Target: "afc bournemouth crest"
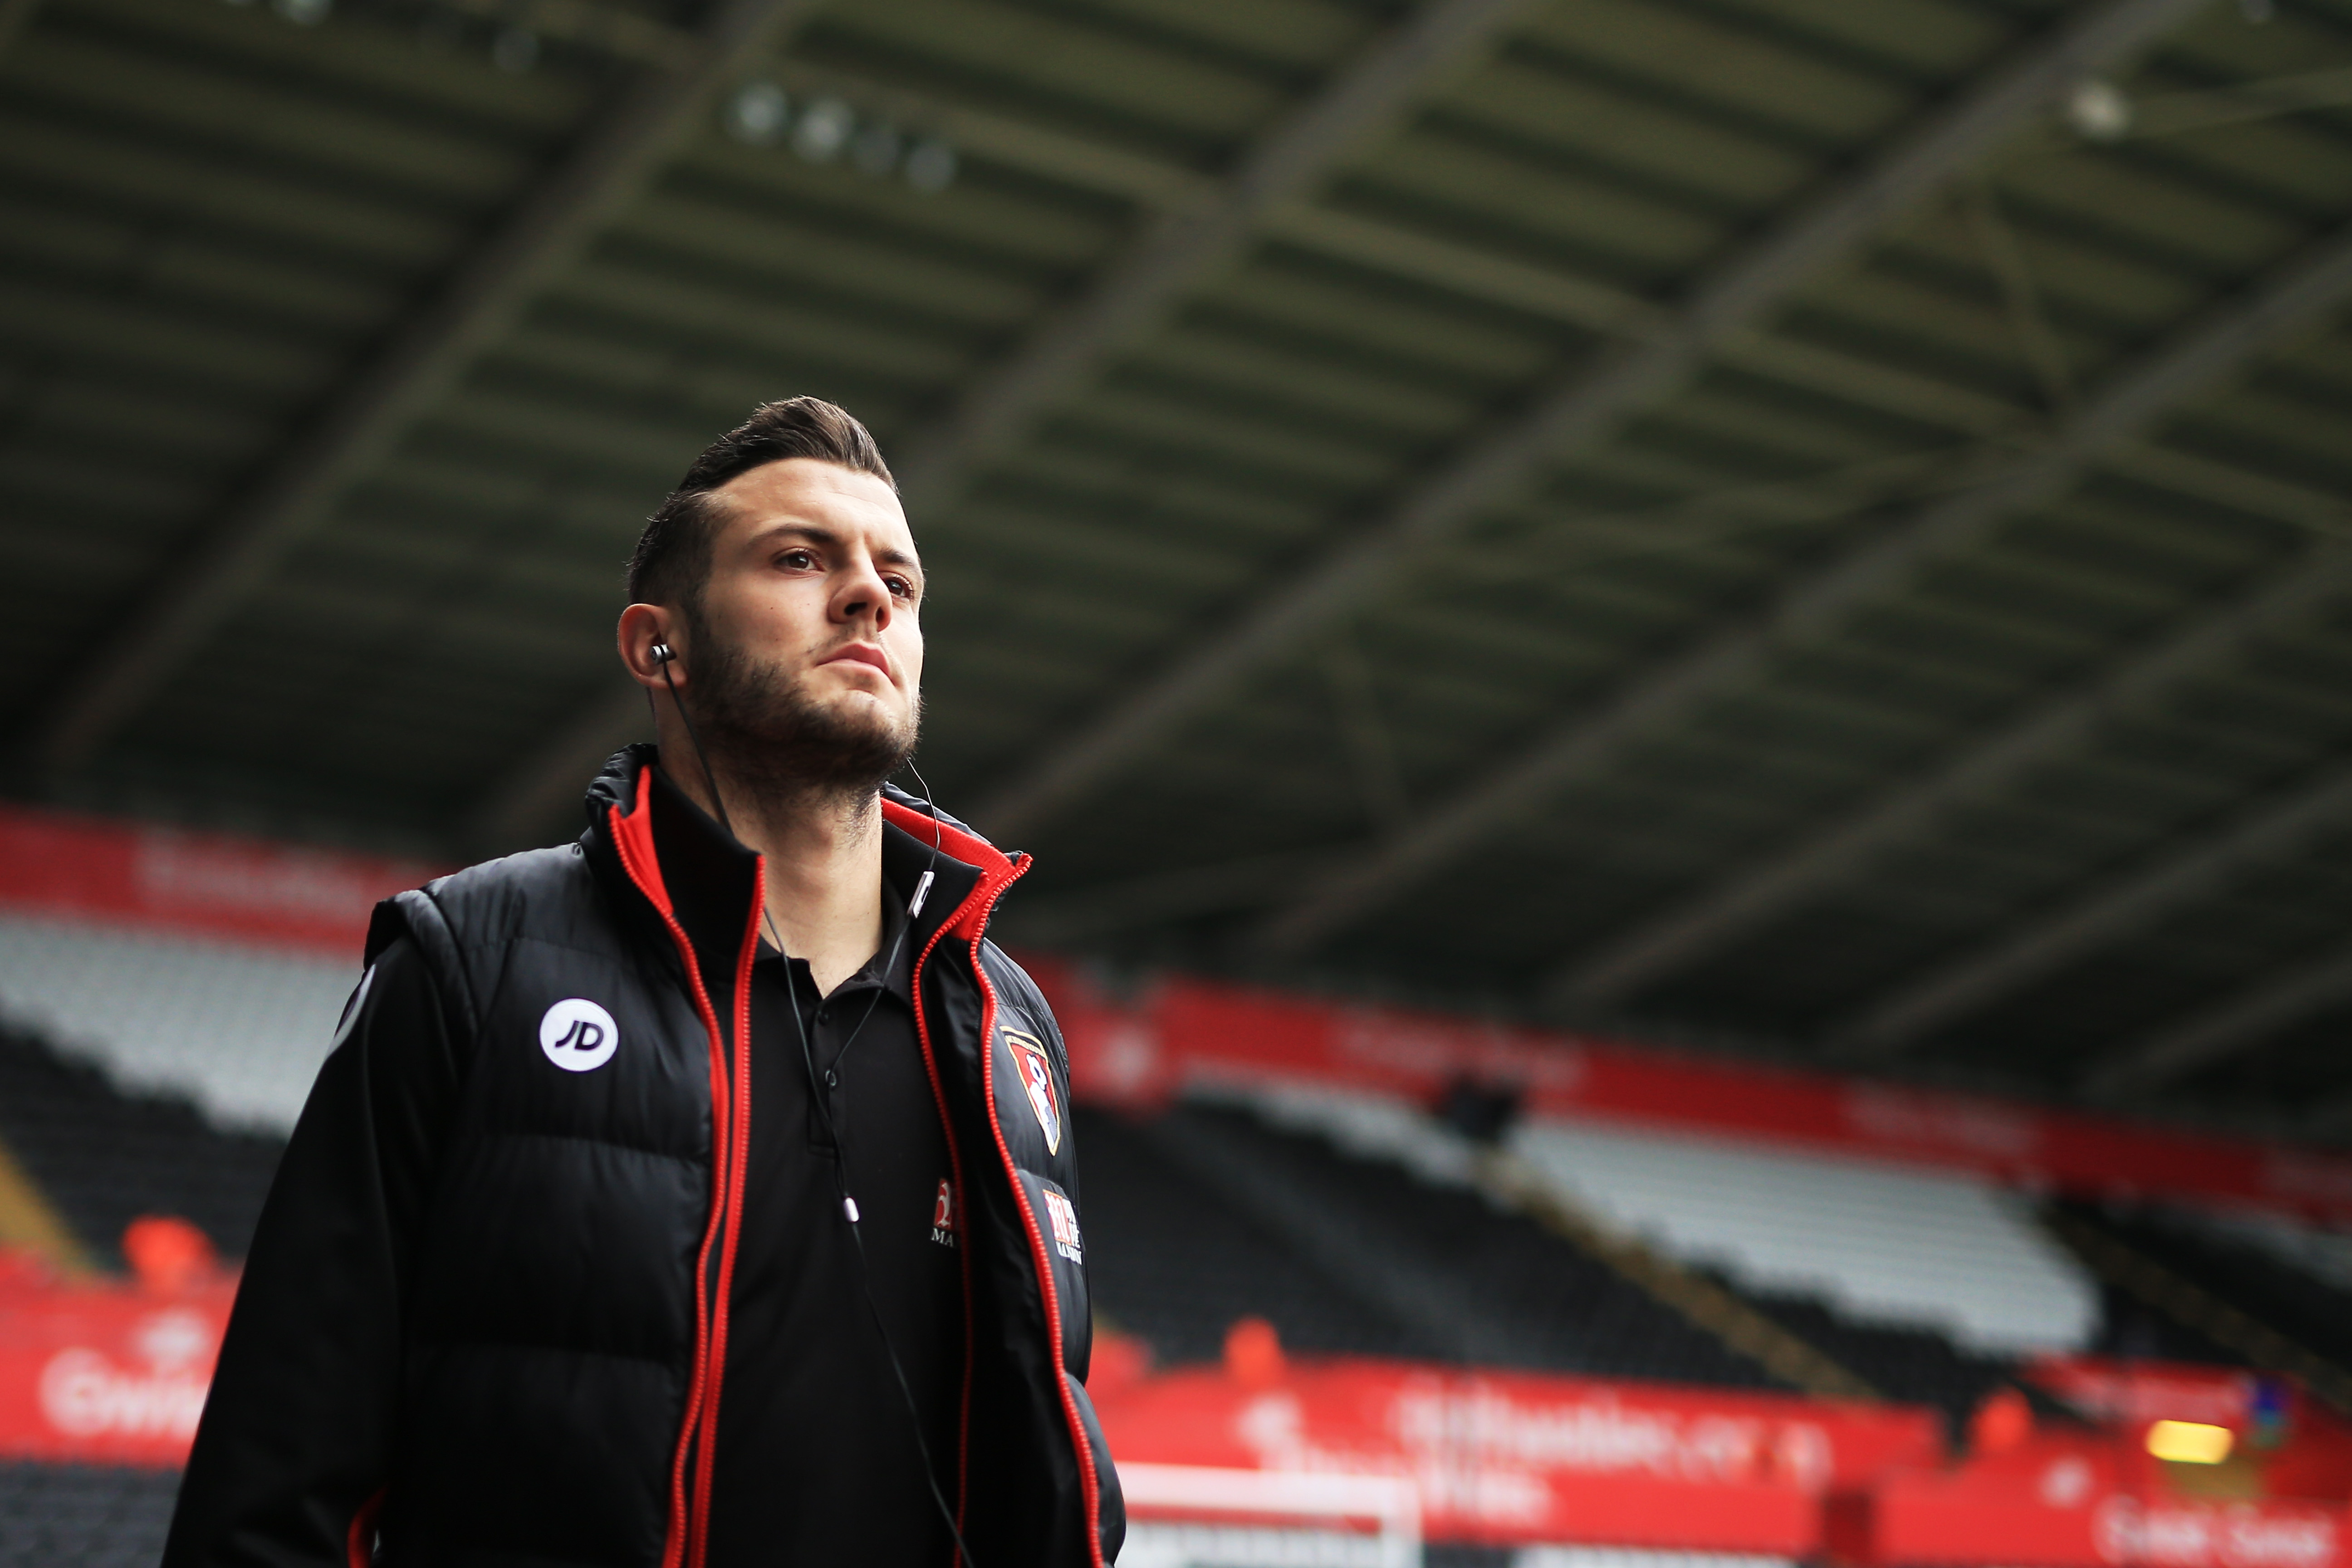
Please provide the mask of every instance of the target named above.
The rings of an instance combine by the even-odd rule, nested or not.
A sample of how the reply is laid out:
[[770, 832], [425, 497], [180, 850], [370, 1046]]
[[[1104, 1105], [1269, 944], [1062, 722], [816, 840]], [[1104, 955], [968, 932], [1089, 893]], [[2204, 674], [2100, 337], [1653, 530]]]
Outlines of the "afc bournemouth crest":
[[1027, 1098], [1041, 1127], [1050, 1153], [1057, 1153], [1062, 1131], [1062, 1115], [1055, 1093], [1050, 1058], [1043, 1044], [1030, 1036], [1007, 1028], [1002, 1032], [1020, 1075]]

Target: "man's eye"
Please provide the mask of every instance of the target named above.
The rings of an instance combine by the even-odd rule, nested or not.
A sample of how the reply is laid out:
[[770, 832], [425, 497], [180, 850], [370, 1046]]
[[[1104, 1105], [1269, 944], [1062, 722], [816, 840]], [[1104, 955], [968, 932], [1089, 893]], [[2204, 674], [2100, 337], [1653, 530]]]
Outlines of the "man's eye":
[[813, 567], [815, 563], [814, 553], [804, 549], [794, 549], [783, 552], [778, 559], [780, 564], [795, 569]]
[[893, 595], [899, 597], [911, 599], [916, 592], [911, 582], [903, 578], [894, 577], [888, 580], [888, 585]]

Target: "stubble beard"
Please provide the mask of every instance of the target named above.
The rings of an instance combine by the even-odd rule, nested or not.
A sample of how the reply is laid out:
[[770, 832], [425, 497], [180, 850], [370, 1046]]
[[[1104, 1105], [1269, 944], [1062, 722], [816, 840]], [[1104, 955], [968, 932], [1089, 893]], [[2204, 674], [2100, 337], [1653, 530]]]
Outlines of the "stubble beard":
[[920, 697], [916, 694], [902, 722], [859, 703], [828, 707], [812, 697], [799, 678], [703, 625], [694, 627], [699, 655], [694, 685], [685, 694], [714, 767], [734, 784], [775, 805], [862, 806], [914, 756], [919, 737]]

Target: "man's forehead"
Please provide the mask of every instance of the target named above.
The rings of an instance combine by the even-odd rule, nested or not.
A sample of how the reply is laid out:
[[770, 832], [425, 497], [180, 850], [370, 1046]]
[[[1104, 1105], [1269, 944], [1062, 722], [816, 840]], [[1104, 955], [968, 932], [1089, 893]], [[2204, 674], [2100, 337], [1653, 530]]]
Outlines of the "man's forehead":
[[876, 476], [822, 459], [793, 458], [767, 463], [734, 477], [715, 492], [729, 501], [733, 530], [762, 531], [781, 523], [800, 521], [831, 531], [853, 531], [909, 553], [914, 550], [912, 536], [900, 501], [889, 484]]

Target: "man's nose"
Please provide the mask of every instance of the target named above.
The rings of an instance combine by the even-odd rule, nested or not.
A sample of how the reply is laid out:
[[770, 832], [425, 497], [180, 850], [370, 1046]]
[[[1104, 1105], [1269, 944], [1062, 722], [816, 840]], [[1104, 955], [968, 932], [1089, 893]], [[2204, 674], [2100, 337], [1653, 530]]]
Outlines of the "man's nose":
[[853, 621], [866, 616], [872, 616], [877, 632], [889, 626], [894, 608], [888, 589], [870, 563], [863, 563], [853, 573], [850, 580], [835, 600], [841, 618]]

